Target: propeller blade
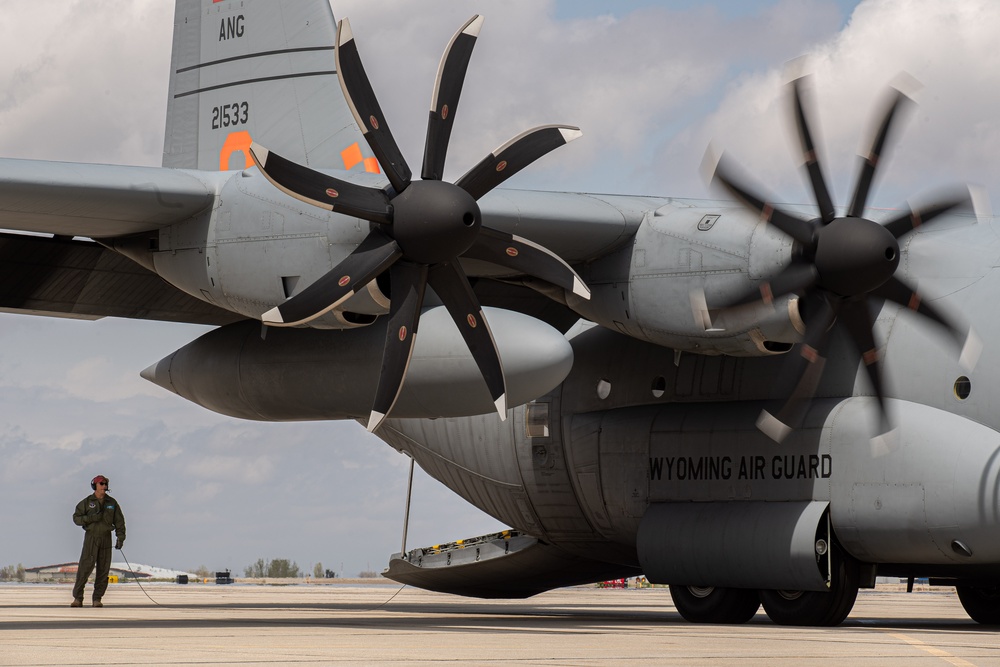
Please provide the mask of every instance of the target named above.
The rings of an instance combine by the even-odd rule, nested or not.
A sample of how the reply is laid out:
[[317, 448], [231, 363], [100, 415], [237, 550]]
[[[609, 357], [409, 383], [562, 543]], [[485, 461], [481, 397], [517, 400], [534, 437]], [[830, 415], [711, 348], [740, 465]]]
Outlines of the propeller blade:
[[867, 300], [859, 300], [846, 303], [840, 315], [859, 351], [879, 406], [879, 433], [870, 440], [872, 456], [880, 457], [898, 449], [899, 444], [897, 431], [893, 426], [886, 407], [884, 390], [881, 375], [881, 359], [874, 340], [873, 330], [874, 326]]
[[804, 105], [803, 94], [804, 79], [800, 78], [794, 80], [791, 84], [793, 92], [794, 113], [805, 165], [820, 212], [823, 225], [828, 224], [835, 218], [834, 206], [825, 181], [812, 138]]
[[881, 373], [880, 355], [874, 339], [873, 329], [875, 324], [870, 312], [867, 299], [846, 301], [840, 312], [840, 318], [848, 330], [860, 354], [880, 408], [881, 434], [888, 433], [891, 429], [884, 401], [885, 396]]
[[750, 188], [740, 183], [728, 159], [723, 154], [715, 168], [713, 178], [717, 179], [727, 190], [748, 207], [758, 213], [763, 220], [775, 226], [801, 244], [811, 248], [813, 242], [814, 230], [813, 225], [806, 221], [785, 212], [754, 194]]
[[956, 208], [966, 205], [972, 206], [972, 198], [967, 192], [964, 196], [954, 196], [932, 204], [926, 205], [918, 209], [912, 209], [889, 221], [884, 225], [896, 239], [924, 224]]
[[756, 302], [771, 305], [773, 301], [788, 294], [802, 292], [816, 284], [819, 276], [816, 267], [811, 263], [794, 261], [783, 269], [769, 281], [762, 282], [757, 289], [751, 291], [727, 307], [737, 307]]
[[275, 186], [287, 194], [311, 205], [347, 215], [359, 217], [372, 222], [387, 224], [392, 222], [392, 208], [388, 197], [383, 190], [358, 185], [335, 178], [288, 160], [256, 143], [252, 143], [250, 149], [252, 155], [262, 174]]
[[920, 293], [901, 280], [893, 276], [885, 284], [874, 290], [872, 294], [892, 301], [924, 316], [944, 327], [955, 340], [961, 348], [960, 365], [967, 370], [972, 370], [975, 366], [982, 348], [981, 342], [971, 328], [963, 328], [950, 321], [946, 316], [923, 299]]
[[814, 394], [822, 374], [826, 359], [824, 355], [831, 328], [837, 314], [837, 307], [824, 295], [818, 295], [809, 302], [810, 307], [805, 310], [806, 334], [804, 341], [798, 345], [785, 364], [780, 377], [791, 379], [797, 378], [797, 385], [789, 392], [789, 397], [776, 416], [766, 410], [762, 411], [757, 423], [758, 428], [776, 442], [782, 442], [793, 429], [800, 425], [807, 409], [809, 400]]
[[590, 290], [579, 275], [559, 256], [542, 246], [522, 237], [483, 226], [472, 246], [464, 253], [463, 257], [491, 262], [518, 272], [536, 277], [558, 286], [585, 299], [590, 299]]
[[340, 305], [401, 257], [402, 253], [397, 242], [375, 228], [371, 231], [361, 244], [339, 264], [301, 292], [263, 314], [261, 319], [265, 324], [273, 326], [293, 326], [311, 321]]
[[859, 217], [863, 215], [871, 185], [880, 159], [885, 147], [892, 123], [897, 111], [909, 98], [901, 92], [896, 90], [873, 141], [872, 147], [867, 157], [862, 157], [857, 181], [852, 201], [848, 210], [848, 217]]
[[491, 332], [480, 305], [464, 273], [456, 260], [433, 266], [428, 275], [429, 283], [448, 310], [459, 329], [482, 374], [501, 419], [506, 420], [506, 390], [502, 364]]
[[545, 154], [582, 136], [582, 132], [577, 127], [557, 125], [535, 127], [515, 137], [494, 151], [458, 180], [455, 184], [465, 190], [476, 200]]
[[343, 19], [338, 23], [335, 54], [337, 74], [345, 97], [359, 127], [395, 191], [400, 194], [410, 183], [412, 174], [394, 139], [363, 67], [348, 19]]
[[390, 412], [398, 397], [407, 372], [415, 341], [428, 273], [427, 266], [399, 260], [390, 267], [390, 275], [392, 295], [380, 376], [367, 428], [372, 433]]
[[446, 156], [454, 119], [472, 52], [483, 22], [483, 16], [475, 15], [454, 35], [446, 48], [439, 65], [430, 108], [421, 179], [426, 180], [442, 180]]

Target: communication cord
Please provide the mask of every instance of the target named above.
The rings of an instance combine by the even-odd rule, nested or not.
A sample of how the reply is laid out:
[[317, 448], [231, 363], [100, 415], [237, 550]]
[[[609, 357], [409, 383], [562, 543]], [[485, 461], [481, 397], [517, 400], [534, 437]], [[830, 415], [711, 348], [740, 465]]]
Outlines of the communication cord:
[[364, 610], [367, 612], [375, 611], [383, 607], [393, 600], [403, 589], [407, 587], [407, 584], [403, 584], [390, 598], [378, 605], [374, 607]]
[[124, 553], [123, 549], [119, 549], [120, 552], [127, 565], [127, 566], [133, 577], [133, 580], [138, 584], [140, 589], [146, 596], [153, 603], [158, 606], [165, 607], [165, 606], [155, 601], [145, 590], [141, 585], [137, 576]]

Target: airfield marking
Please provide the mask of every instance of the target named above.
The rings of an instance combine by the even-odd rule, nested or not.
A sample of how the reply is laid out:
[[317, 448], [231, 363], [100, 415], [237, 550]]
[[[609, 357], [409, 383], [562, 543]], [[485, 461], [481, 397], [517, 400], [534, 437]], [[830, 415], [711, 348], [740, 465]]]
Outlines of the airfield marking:
[[951, 654], [944, 650], [920, 640], [901, 633], [887, 633], [891, 636], [941, 659], [957, 667], [976, 667], [974, 664]]

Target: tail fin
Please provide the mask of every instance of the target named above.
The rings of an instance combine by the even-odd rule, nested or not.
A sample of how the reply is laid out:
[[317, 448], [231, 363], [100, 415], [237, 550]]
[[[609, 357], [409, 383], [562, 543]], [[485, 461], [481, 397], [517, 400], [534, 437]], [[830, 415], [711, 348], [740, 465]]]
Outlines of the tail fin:
[[378, 166], [354, 121], [336, 78], [334, 50], [336, 27], [328, 0], [176, 0], [163, 166], [207, 170], [241, 169], [252, 165], [249, 149], [251, 139], [273, 148], [290, 159], [308, 166], [378, 171]]

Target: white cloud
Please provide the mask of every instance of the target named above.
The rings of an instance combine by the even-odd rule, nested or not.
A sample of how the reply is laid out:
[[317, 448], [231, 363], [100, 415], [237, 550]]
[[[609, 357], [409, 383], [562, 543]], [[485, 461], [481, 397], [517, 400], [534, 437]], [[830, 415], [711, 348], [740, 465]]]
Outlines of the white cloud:
[[[554, 3], [523, 0], [507, 3], [428, 1], [416, 6], [403, 1], [377, 4], [351, 0], [333, 3], [339, 16], [349, 16], [368, 73], [407, 159], [417, 164], [422, 152], [427, 107], [439, 57], [449, 37], [475, 11], [487, 17], [471, 62], [454, 131], [447, 176], [454, 179], [505, 140], [532, 126], [560, 122], [583, 128], [584, 138], [543, 159], [510, 182], [519, 187], [547, 187], [604, 192], [680, 194], [672, 182], [656, 178], [654, 166], [663, 159], [684, 161], [686, 156], [660, 156], [653, 148], [679, 129], [678, 123], [697, 122], [705, 105], [734, 70], [792, 58], [816, 38], [833, 35], [842, 20], [833, 2], [781, 2], [757, 15], [730, 20], [712, 7], [678, 11], [659, 8], [642, 9], [615, 19], [607, 15], [562, 21], [553, 18]], [[380, 43], [393, 43], [394, 49], [378, 49]]]
[[[953, 183], [976, 182], [989, 184], [995, 196], [1000, 173], [995, 156], [1000, 148], [1000, 127], [994, 111], [1000, 101], [1000, 59], [994, 38], [1000, 28], [1000, 5], [989, 1], [886, 0], [864, 2], [857, 7], [848, 26], [833, 38], [814, 45], [805, 52], [815, 91], [815, 120], [825, 163], [839, 203], [847, 204], [853, 187], [858, 151], [867, 151], [871, 129], [889, 84], [902, 72], [914, 77], [924, 87], [914, 95], [918, 105], [910, 115], [895, 126], [896, 148], [881, 166], [882, 190], [875, 193], [877, 204], [891, 206], [926, 189]], [[799, 171], [783, 83], [786, 79], [781, 64], [745, 76], [732, 87], [714, 112], [663, 148], [667, 153], [692, 154], [714, 138], [764, 183], [790, 200], [810, 201]]]
[[70, 367], [62, 381], [62, 388], [72, 396], [98, 402], [110, 402], [138, 396], [151, 396], [159, 398], [166, 398], [163, 391], [140, 377], [133, 368], [125, 369], [108, 358], [101, 356], [83, 360]]
[[239, 456], [202, 455], [195, 460], [188, 460], [185, 469], [187, 476], [229, 482], [238, 482], [244, 484], [261, 484], [272, 476], [274, 469], [274, 465], [271, 458], [266, 455], [259, 455], [255, 457]]
[[172, 2], [114, 2], [106, 0], [44, 0], [30, 3], [6, 3], [0, 30], [0, 142], [3, 156], [93, 162], [159, 164], [165, 108], [166, 77], [169, 66]]

